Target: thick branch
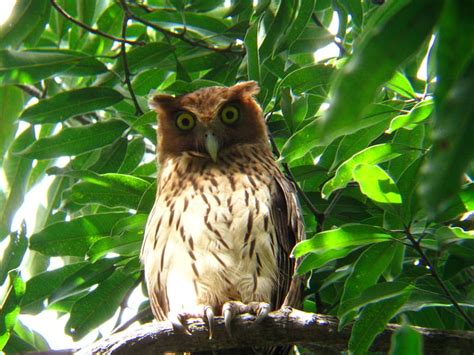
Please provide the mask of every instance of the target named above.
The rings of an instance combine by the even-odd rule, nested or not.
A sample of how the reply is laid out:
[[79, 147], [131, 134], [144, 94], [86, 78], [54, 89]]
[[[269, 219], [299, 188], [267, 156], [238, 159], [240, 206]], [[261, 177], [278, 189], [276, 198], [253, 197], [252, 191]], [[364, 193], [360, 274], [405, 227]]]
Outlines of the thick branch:
[[[232, 337], [228, 336], [225, 330], [223, 318], [218, 316], [213, 331], [214, 339], [208, 340], [208, 330], [205, 323], [196, 319], [188, 321], [191, 336], [174, 332], [169, 322], [149, 323], [137, 328], [115, 334], [79, 351], [79, 354], [99, 353], [106, 354], [153, 354], [165, 352], [202, 351], [219, 350], [252, 346], [263, 347], [288, 344], [297, 344], [314, 349], [324, 349], [335, 352], [346, 350], [350, 334], [350, 326], [338, 333], [337, 328], [338, 323], [336, 318], [331, 316], [313, 314], [287, 308], [276, 312], [272, 312], [266, 320], [260, 324], [254, 324], [254, 317], [250, 315], [239, 316], [233, 321], [232, 330]], [[474, 332], [448, 331], [414, 327], [423, 336], [425, 353], [471, 353], [474, 348]], [[376, 340], [372, 349], [376, 351], [388, 351], [390, 344], [390, 336], [401, 326], [395, 325], [388, 325], [386, 329]]]

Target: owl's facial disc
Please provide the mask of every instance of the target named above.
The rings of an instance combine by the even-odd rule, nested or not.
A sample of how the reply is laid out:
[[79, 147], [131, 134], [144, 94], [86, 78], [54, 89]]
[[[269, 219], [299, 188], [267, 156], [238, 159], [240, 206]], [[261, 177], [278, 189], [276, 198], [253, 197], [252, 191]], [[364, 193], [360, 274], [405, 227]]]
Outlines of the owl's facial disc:
[[219, 141], [217, 137], [213, 132], [209, 131], [207, 131], [204, 136], [205, 138], [204, 143], [205, 147], [211, 158], [216, 163], [219, 150]]

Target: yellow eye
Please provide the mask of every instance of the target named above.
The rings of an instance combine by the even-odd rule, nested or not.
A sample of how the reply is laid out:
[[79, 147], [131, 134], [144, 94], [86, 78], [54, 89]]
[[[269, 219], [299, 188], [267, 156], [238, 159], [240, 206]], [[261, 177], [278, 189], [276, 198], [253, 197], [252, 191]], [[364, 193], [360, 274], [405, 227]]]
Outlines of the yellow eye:
[[220, 114], [222, 122], [228, 125], [234, 124], [239, 118], [240, 114], [239, 110], [236, 106], [230, 105], [223, 108]]
[[180, 129], [185, 131], [190, 130], [195, 126], [195, 119], [193, 115], [187, 112], [183, 112], [185, 113], [181, 113], [177, 116], [176, 123], [177, 127]]

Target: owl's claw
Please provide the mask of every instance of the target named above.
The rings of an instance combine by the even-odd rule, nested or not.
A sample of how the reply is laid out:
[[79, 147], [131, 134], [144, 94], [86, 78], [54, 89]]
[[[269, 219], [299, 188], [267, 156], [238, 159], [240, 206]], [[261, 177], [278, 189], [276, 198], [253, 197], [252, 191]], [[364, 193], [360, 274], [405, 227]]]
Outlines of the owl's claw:
[[172, 325], [175, 330], [176, 331], [184, 333], [188, 335], [192, 335], [191, 334], [183, 322], [183, 315], [175, 312], [169, 312], [168, 314], [168, 318]]
[[268, 315], [270, 312], [271, 308], [269, 304], [264, 302], [254, 302], [256, 305], [256, 316], [255, 323], [258, 324], [262, 322]]
[[204, 312], [206, 316], [208, 322], [209, 334], [209, 340], [211, 340], [213, 335], [213, 329], [214, 317], [214, 313], [212, 307], [208, 306], [205, 306], [204, 308]]
[[214, 312], [211, 306], [205, 306], [199, 307], [191, 311], [175, 312], [168, 312], [168, 318], [172, 324], [173, 328], [178, 332], [184, 333], [188, 335], [192, 335], [186, 326], [186, 319], [191, 318], [201, 318], [206, 321], [207, 321], [209, 330], [209, 339], [212, 339], [213, 333], [214, 316]]
[[231, 321], [236, 315], [240, 314], [249, 313], [255, 316], [255, 324], [261, 323], [268, 315], [271, 309], [270, 304], [263, 302], [253, 302], [246, 304], [236, 301], [229, 301], [224, 304], [222, 309], [222, 313], [224, 318], [226, 330], [229, 336], [232, 336], [231, 331]]

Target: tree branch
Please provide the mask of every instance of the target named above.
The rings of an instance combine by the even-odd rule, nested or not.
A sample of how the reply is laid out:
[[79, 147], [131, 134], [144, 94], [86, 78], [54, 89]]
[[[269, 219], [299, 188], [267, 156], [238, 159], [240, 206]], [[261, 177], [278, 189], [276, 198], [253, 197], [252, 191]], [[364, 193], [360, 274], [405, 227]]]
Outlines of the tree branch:
[[193, 46], [195, 46], [210, 50], [216, 52], [237, 54], [242, 55], [246, 54], [244, 49], [237, 51], [232, 50], [235, 44], [231, 42], [228, 46], [223, 48], [219, 47], [215, 47], [207, 44], [202, 41], [196, 41], [189, 38], [185, 36], [186, 31], [179, 33], [173, 32], [159, 26], [149, 21], [135, 15], [130, 9], [127, 4], [125, 0], [119, 0], [122, 7], [127, 17], [143, 24], [154, 29], [159, 32], [165, 35], [176, 38]]
[[465, 320], [472, 330], [474, 327], [474, 323], [469, 316], [456, 300], [439, 275], [435, 267], [424, 252], [420, 245], [419, 241], [417, 241], [411, 233], [410, 229], [408, 226], [405, 230], [406, 237], [411, 243], [413, 247], [421, 257], [423, 261], [428, 267], [432, 276], [444, 292], [446, 296], [450, 301], [456, 309]]
[[[232, 323], [232, 338], [226, 334], [223, 317], [216, 317], [216, 323], [213, 330], [214, 339], [208, 340], [208, 328], [202, 320], [195, 319], [187, 321], [191, 336], [174, 332], [169, 322], [148, 323], [137, 328], [118, 333], [103, 339], [79, 351], [78, 354], [100, 353], [105, 354], [126, 354], [130, 353], [145, 354], [153, 354], [167, 352], [202, 351], [219, 350], [252, 346], [257, 347], [266, 347], [280, 345], [296, 344], [313, 349], [328, 350], [338, 353], [346, 350], [351, 331], [350, 327], [344, 328], [341, 332], [337, 331], [338, 323], [336, 317], [309, 313], [287, 308], [272, 313], [260, 324], [254, 324], [255, 317], [250, 315], [238, 316]], [[423, 336], [425, 353], [471, 353], [474, 348], [474, 332], [468, 332], [452, 331], [413, 327]], [[401, 327], [398, 325], [388, 325], [384, 331], [378, 336], [372, 347], [372, 351], [387, 351], [390, 346], [390, 340], [393, 332]]]
[[53, 7], [64, 17], [71, 22], [88, 31], [92, 33], [106, 38], [115, 41], [123, 43], [127, 43], [133, 45], [144, 45], [145, 43], [141, 41], [136, 41], [119, 38], [99, 30], [77, 20], [66, 12], [66, 11], [57, 4], [56, 0], [50, 0]]
[[[130, 76], [131, 78], [131, 73], [129, 68], [125, 42], [121, 42], [121, 54], [124, 72], [125, 82], [126, 84], [135, 108], [135, 112], [136, 116], [140, 116], [144, 114], [139, 104], [131, 83]], [[122, 25], [122, 32], [121, 34], [124, 40], [126, 38], [127, 26], [129, 18], [127, 14], [124, 14]]]

